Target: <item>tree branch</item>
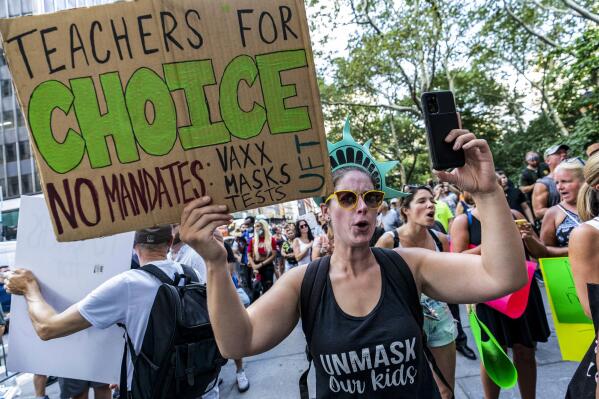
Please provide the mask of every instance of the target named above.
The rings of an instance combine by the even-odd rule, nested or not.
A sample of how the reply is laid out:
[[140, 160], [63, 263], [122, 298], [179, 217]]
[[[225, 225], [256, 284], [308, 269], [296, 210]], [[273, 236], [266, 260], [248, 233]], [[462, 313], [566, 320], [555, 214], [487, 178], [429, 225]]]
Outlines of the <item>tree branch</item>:
[[514, 13], [505, 2], [504, 7], [506, 11], [509, 15], [512, 18], [528, 32], [532, 35], [536, 37], [546, 44], [552, 47], [557, 48], [561, 48], [558, 44], [541, 33], [537, 32], [526, 24], [523, 20], [516, 15]]
[[371, 104], [354, 102], [346, 101], [322, 101], [322, 105], [337, 106], [348, 106], [368, 108], [379, 108], [391, 110], [398, 112], [402, 112], [411, 113], [416, 116], [421, 117], [421, 114], [419, 110], [415, 108], [406, 106], [400, 106], [392, 104]]
[[599, 15], [598, 15], [587, 9], [581, 5], [572, 0], [562, 0], [564, 4], [568, 7], [572, 9], [582, 16], [584, 18], [592, 21], [598, 24], [599, 24]]
[[575, 13], [573, 13], [568, 10], [565, 10], [545, 5], [543, 5], [540, 1], [536, 0], [532, 0], [533, 3], [540, 8], [550, 12], [554, 12], [560, 14], [579, 17], [580, 16]]
[[370, 1], [367, 1], [366, 4], [365, 11], [365, 15], [366, 21], [360, 19], [354, 3], [354, 0], [350, 0], [350, 4], [355, 20], [356, 23], [360, 25], [369, 25], [376, 31], [377, 35], [382, 36], [382, 32], [369, 15], [368, 10], [370, 6]]

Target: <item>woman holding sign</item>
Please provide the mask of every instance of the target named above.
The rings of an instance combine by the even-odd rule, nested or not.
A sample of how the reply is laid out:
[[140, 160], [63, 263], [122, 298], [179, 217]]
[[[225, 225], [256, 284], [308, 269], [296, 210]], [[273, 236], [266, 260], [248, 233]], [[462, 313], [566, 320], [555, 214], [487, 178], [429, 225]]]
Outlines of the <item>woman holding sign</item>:
[[[420, 248], [400, 248], [395, 251], [370, 248], [369, 243], [375, 228], [377, 211], [385, 196], [402, 194], [385, 187], [384, 176], [372, 176], [368, 168], [356, 163], [338, 162], [333, 172], [334, 190], [321, 206], [323, 214], [330, 219], [335, 239], [334, 253], [308, 266], [298, 267], [285, 274], [268, 292], [246, 310], [240, 303], [226, 268], [226, 252], [221, 238], [214, 233], [217, 226], [231, 222], [225, 205], [211, 204], [210, 198], [201, 198], [190, 203], [182, 213], [181, 237], [201, 254], [207, 263], [209, 313], [222, 356], [235, 358], [262, 353], [279, 344], [295, 327], [301, 317], [316, 370], [316, 398], [398, 398], [439, 398], [439, 394], [426, 358], [421, 326], [423, 313], [414, 312], [414, 302], [418, 308], [420, 291], [433, 299], [455, 303], [481, 302], [499, 297], [522, 287], [526, 282], [523, 246], [501, 189], [496, 181], [492, 156], [488, 144], [467, 130], [452, 130], [445, 140], [455, 142], [454, 149], [466, 151], [466, 165], [451, 172], [436, 172], [439, 178], [471, 192], [478, 204], [485, 243], [482, 256], [438, 252]], [[354, 160], [368, 156], [370, 165], [373, 161], [367, 151], [362, 151]], [[347, 125], [344, 140], [352, 140]], [[300, 392], [307, 398], [307, 389]]]
[[[581, 304], [586, 314], [593, 319], [596, 334], [599, 323], [599, 255], [596, 244], [599, 240], [599, 153], [590, 157], [584, 169], [584, 181], [578, 196], [578, 212], [583, 223], [571, 232], [569, 247], [570, 260], [577, 293]], [[597, 387], [597, 341], [594, 341], [587, 352], [568, 387], [567, 398], [576, 399], [587, 399], [599, 397], [599, 391]]]

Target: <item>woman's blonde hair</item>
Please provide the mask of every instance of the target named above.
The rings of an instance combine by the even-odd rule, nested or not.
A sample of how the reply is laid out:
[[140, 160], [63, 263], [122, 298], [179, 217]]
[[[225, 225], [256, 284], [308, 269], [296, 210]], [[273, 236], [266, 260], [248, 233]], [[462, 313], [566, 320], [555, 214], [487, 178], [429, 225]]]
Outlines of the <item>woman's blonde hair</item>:
[[577, 210], [582, 221], [587, 221], [599, 216], [599, 191], [595, 188], [599, 183], [599, 152], [590, 157], [585, 166], [583, 175], [584, 179], [584, 183], [579, 192], [577, 202]]
[[576, 177], [580, 182], [584, 181], [584, 174], [583, 172], [584, 164], [582, 160], [578, 158], [573, 158], [562, 161], [555, 169], [554, 174], [561, 171], [565, 171], [570, 173]]
[[[255, 221], [254, 225], [257, 224], [261, 225], [264, 231], [264, 246], [268, 257], [272, 252], [272, 245], [271, 234], [269, 226], [267, 222], [263, 218]], [[253, 253], [254, 259], [258, 259], [260, 256], [258, 250], [260, 237], [254, 231]]]

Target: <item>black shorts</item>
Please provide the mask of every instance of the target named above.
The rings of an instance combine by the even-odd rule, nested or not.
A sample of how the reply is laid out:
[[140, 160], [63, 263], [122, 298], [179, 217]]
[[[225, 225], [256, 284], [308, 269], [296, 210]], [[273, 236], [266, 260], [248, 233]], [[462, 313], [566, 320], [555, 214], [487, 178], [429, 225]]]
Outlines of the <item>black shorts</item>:
[[78, 395], [91, 388], [97, 388], [108, 387], [108, 384], [104, 383], [94, 382], [75, 379], [63, 378], [59, 378], [60, 392], [61, 390], [60, 397], [62, 399], [68, 399], [74, 396]]

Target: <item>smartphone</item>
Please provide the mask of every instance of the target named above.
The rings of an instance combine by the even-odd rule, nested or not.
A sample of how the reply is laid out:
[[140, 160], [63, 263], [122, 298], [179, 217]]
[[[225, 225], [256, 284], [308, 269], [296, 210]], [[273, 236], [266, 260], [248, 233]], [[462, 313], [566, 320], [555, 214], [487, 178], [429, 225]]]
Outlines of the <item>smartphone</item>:
[[421, 98], [427, 134], [428, 147], [432, 165], [435, 170], [442, 170], [464, 166], [465, 162], [465, 155], [463, 150], [453, 151], [454, 142], [445, 142], [445, 139], [451, 130], [460, 128], [459, 124], [459, 120], [455, 105], [454, 97], [452, 91], [439, 91], [437, 92], [427, 92], [423, 93]]

